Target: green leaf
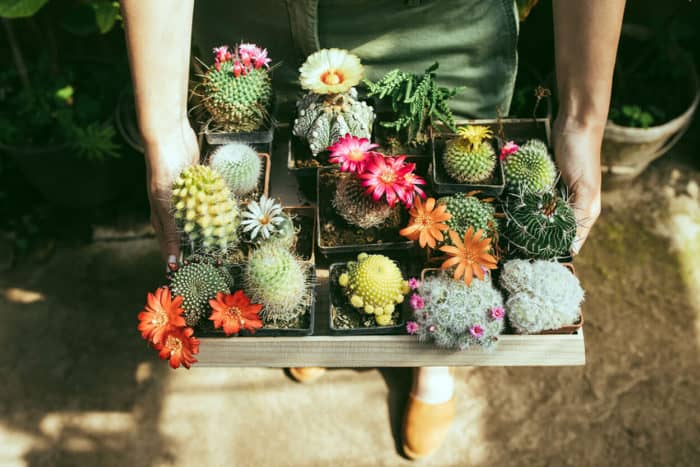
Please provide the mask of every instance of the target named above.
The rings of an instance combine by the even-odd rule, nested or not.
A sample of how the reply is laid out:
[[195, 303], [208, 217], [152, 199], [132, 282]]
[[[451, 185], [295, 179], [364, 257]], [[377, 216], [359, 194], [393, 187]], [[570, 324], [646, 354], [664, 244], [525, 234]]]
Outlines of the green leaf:
[[70, 85], [64, 87], [59, 89], [55, 93], [55, 97], [69, 105], [71, 105], [74, 92], [74, 88]]
[[0, 0], [0, 17], [7, 18], [19, 18], [32, 16], [48, 2], [48, 0]]
[[120, 11], [118, 2], [115, 2], [107, 0], [98, 0], [91, 3], [92, 8], [94, 9], [97, 26], [100, 33], [104, 34], [110, 31], [119, 17]]

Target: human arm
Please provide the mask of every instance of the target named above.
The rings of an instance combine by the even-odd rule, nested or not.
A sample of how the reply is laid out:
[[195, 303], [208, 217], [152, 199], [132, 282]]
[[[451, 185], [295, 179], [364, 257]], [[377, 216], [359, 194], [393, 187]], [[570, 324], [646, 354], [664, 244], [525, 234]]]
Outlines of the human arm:
[[198, 163], [199, 150], [194, 132], [187, 118], [187, 100], [192, 20], [194, 0], [121, 0], [139, 127], [144, 142], [147, 172], [147, 186], [151, 212], [151, 221], [155, 229], [162, 253], [169, 263], [179, 255], [179, 238], [171, 211], [170, 204], [171, 184], [184, 167]]
[[609, 107], [614, 67], [625, 5], [625, 0], [591, 0], [585, 1], [553, 0], [556, 70], [559, 104], [559, 111], [553, 126], [553, 140], [555, 156], [563, 180], [570, 189], [579, 226], [573, 252], [577, 254], [600, 213], [601, 195], [600, 151]]

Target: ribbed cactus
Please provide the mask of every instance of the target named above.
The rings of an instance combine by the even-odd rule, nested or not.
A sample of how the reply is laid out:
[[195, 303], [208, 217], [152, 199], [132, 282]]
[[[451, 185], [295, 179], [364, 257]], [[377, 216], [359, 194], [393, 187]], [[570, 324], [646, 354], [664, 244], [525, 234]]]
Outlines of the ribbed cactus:
[[239, 209], [235, 200], [222, 177], [208, 166], [195, 165], [184, 170], [173, 184], [172, 199], [175, 220], [184, 233], [196, 252], [224, 253], [236, 246], [237, 240], [237, 228], [241, 221]]
[[445, 204], [447, 213], [451, 214], [451, 218], [445, 221], [449, 228], [459, 234], [462, 239], [470, 226], [475, 230], [483, 229], [487, 236], [491, 236], [497, 228], [495, 216], [495, 210], [492, 204], [478, 199], [474, 196], [469, 196], [462, 193], [458, 193], [438, 199], [438, 203]]
[[219, 146], [211, 155], [209, 161], [209, 165], [216, 171], [221, 174], [232, 193], [237, 196], [244, 196], [254, 191], [259, 185], [262, 166], [262, 161], [256, 150], [246, 144], [237, 142]]
[[265, 321], [271, 323], [288, 323], [306, 311], [312, 297], [311, 285], [308, 278], [307, 266], [293, 255], [289, 250], [273, 243], [264, 243], [254, 250], [249, 259], [244, 272], [244, 290], [254, 303], [260, 303], [264, 305], [262, 315]]
[[297, 102], [297, 117], [294, 122], [293, 129], [293, 134], [307, 141], [312, 154], [315, 156], [326, 149], [347, 134], [362, 138], [370, 138], [375, 115], [372, 107], [363, 102], [358, 100], [357, 91], [353, 88], [346, 93], [340, 94], [319, 95], [312, 93], [307, 94], [304, 98]]
[[368, 314], [373, 314], [378, 325], [389, 325], [396, 304], [402, 303], [405, 295], [409, 290], [407, 282], [403, 277], [400, 269], [392, 260], [385, 256], [376, 254], [372, 255], [362, 253], [357, 256], [357, 261], [351, 261], [347, 263], [347, 271], [338, 277], [338, 284], [344, 288], [350, 304]]
[[187, 326], [195, 326], [201, 319], [206, 317], [210, 311], [209, 300], [215, 298], [218, 292], [229, 293], [232, 285], [232, 278], [214, 265], [203, 262], [201, 263], [189, 263], [181, 266], [173, 273], [171, 281], [171, 289], [174, 296], [178, 295], [183, 297], [183, 306]]
[[464, 350], [472, 346], [480, 346], [486, 349], [492, 349], [504, 327], [504, 318], [503, 299], [500, 292], [494, 287], [488, 275], [484, 280], [474, 280], [469, 287], [463, 282], [454, 280], [448, 275], [442, 272], [437, 275], [425, 278], [411, 300], [414, 311], [414, 324], [409, 323], [407, 329], [418, 336], [421, 342], [433, 342], [437, 347]]
[[490, 178], [496, 165], [496, 153], [490, 141], [492, 134], [488, 127], [477, 125], [469, 125], [458, 128], [456, 137], [448, 142], [443, 157], [443, 162], [446, 172], [457, 181], [463, 183], [478, 183], [483, 182]]
[[584, 292], [576, 276], [559, 262], [540, 260], [536, 261], [522, 260], [510, 260], [503, 265], [500, 277], [500, 286], [509, 294], [505, 305], [506, 313], [512, 326], [520, 333], [533, 333], [560, 328], [578, 321], [580, 316], [580, 306], [584, 297]]
[[521, 191], [534, 192], [543, 192], [551, 189], [556, 181], [557, 174], [556, 169], [548, 150], [546, 144], [539, 140], [532, 139], [523, 145], [514, 153], [505, 158], [503, 163], [505, 172], [507, 188], [509, 192], [517, 192]]
[[577, 222], [572, 208], [566, 199], [552, 192], [538, 193], [530, 193], [525, 192], [505, 197], [503, 207], [505, 219], [502, 235], [509, 256], [523, 257], [533, 259], [550, 259], [569, 255], [577, 231]]
[[[261, 50], [251, 44], [243, 44], [231, 54], [226, 46], [215, 49], [217, 61], [215, 66], [210, 67], [204, 74], [202, 83], [204, 95], [202, 103], [213, 119], [224, 131], [237, 132], [247, 132], [256, 130], [263, 126], [268, 118], [268, 108], [270, 104], [272, 93], [271, 79], [269, 70], [266, 65], [269, 61], [266, 50]], [[253, 49], [255, 57], [249, 55]]]
[[360, 180], [353, 174], [344, 173], [339, 175], [337, 182], [336, 190], [332, 201], [333, 206], [341, 217], [351, 224], [365, 229], [378, 226], [385, 222], [390, 216], [393, 210], [386, 202], [376, 202], [369, 196], [365, 195], [365, 189], [362, 185]]

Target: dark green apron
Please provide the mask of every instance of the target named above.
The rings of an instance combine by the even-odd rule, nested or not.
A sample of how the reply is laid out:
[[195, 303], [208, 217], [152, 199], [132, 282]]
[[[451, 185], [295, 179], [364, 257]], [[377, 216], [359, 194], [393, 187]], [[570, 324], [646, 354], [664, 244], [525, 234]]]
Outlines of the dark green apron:
[[236, 2], [229, 0], [203, 0], [195, 3], [194, 43], [204, 61], [211, 61], [211, 48], [222, 43], [254, 42], [267, 48], [274, 63], [282, 63], [274, 72], [274, 83], [282, 102], [293, 102], [301, 92], [298, 83], [298, 68], [307, 55], [320, 48], [334, 47], [347, 49], [359, 56], [366, 68], [366, 76], [374, 80], [394, 68], [420, 73], [435, 61], [439, 61], [438, 80], [444, 86], [466, 86], [465, 90], [453, 99], [452, 108], [457, 116], [485, 118], [507, 113], [511, 100], [517, 65], [517, 48], [518, 26], [516, 5], [513, 0], [261, 0], [251, 2]]

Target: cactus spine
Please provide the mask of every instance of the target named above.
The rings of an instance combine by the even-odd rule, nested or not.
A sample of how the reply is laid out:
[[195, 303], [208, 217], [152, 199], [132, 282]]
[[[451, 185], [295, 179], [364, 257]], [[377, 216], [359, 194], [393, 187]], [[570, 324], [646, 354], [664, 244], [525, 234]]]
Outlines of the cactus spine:
[[201, 319], [206, 317], [210, 310], [208, 302], [216, 297], [217, 292], [229, 293], [232, 282], [230, 274], [224, 273], [211, 264], [204, 263], [189, 263], [180, 267], [174, 272], [171, 282], [171, 289], [174, 295], [179, 295], [183, 297], [183, 306], [187, 326], [195, 326]]
[[262, 162], [260, 157], [254, 149], [246, 144], [237, 142], [218, 147], [212, 154], [210, 158], [209, 165], [222, 176], [232, 193], [237, 196], [242, 197], [254, 191], [258, 186], [262, 169]]
[[555, 166], [548, 151], [546, 144], [539, 140], [532, 139], [523, 145], [514, 153], [508, 156], [504, 161], [504, 167], [507, 187], [509, 192], [517, 192], [521, 191], [532, 192], [543, 192], [551, 189], [555, 183], [557, 174]]

